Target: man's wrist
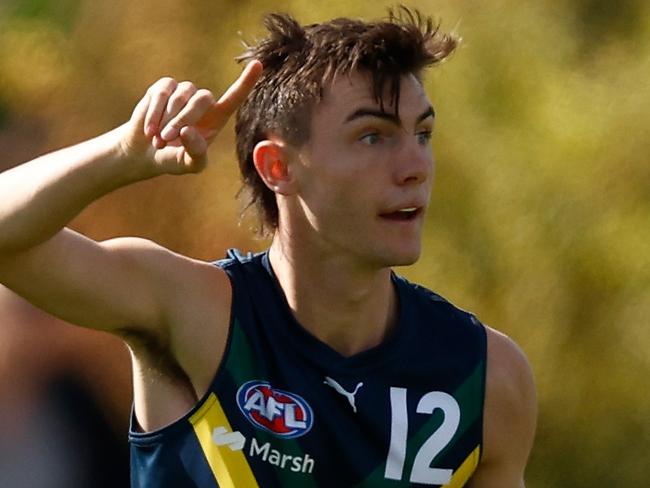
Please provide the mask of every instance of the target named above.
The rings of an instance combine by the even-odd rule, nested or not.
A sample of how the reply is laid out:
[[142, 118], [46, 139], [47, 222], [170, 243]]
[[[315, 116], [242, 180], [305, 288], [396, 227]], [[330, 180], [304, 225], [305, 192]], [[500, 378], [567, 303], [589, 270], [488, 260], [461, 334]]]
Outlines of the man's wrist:
[[101, 136], [106, 156], [116, 165], [121, 168], [120, 175], [120, 186], [155, 177], [162, 174], [157, 165], [153, 164], [146, 156], [131, 146], [128, 141], [128, 133], [129, 129], [128, 123], [120, 126]]

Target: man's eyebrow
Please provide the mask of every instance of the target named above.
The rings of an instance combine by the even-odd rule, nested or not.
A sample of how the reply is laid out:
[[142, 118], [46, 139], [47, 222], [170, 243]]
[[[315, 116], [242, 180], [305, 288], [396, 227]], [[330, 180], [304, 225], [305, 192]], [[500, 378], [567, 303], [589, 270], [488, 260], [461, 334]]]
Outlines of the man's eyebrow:
[[426, 118], [431, 117], [435, 118], [435, 112], [432, 106], [429, 106], [416, 120], [418, 123], [426, 119]]
[[[372, 108], [359, 108], [345, 118], [346, 123], [362, 117], [375, 117], [389, 121], [396, 125], [401, 125], [401, 119], [395, 114]], [[429, 106], [424, 112], [417, 117], [416, 122], [418, 123], [429, 117], [435, 117], [435, 112], [432, 106]]]

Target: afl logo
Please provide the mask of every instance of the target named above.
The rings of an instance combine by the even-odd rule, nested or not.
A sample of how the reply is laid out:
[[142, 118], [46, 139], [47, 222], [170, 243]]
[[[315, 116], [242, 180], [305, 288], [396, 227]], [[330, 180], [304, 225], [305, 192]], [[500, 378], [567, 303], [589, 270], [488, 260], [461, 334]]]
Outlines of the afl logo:
[[239, 408], [244, 415], [252, 424], [261, 429], [272, 433], [280, 437], [289, 439], [299, 437], [305, 434], [311, 429], [313, 422], [313, 411], [307, 402], [297, 394], [274, 388], [266, 381], [253, 380], [243, 384], [237, 391], [237, 403]]

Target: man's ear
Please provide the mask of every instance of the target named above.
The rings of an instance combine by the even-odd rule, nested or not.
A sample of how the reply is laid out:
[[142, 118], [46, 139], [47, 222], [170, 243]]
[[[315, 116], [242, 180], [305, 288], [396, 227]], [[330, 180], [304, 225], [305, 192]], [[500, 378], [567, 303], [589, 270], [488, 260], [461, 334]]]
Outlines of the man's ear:
[[288, 153], [283, 146], [282, 143], [269, 140], [263, 140], [256, 145], [253, 151], [253, 162], [258, 173], [268, 188], [277, 193], [285, 195], [293, 193], [294, 183], [290, 169], [288, 159]]

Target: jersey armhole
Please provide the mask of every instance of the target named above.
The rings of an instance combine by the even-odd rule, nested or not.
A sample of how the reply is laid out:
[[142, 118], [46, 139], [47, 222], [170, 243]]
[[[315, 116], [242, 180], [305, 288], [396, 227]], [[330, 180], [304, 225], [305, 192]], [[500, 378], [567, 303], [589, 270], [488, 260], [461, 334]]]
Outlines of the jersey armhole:
[[197, 411], [201, 409], [210, 396], [215, 390], [230, 352], [235, 318], [235, 295], [236, 280], [231, 272], [226, 268], [230, 267], [218, 261], [213, 264], [225, 272], [229, 279], [231, 290], [231, 301], [229, 313], [227, 336], [222, 356], [217, 366], [213, 377], [209, 384], [207, 389], [198, 401], [184, 414], [169, 424], [157, 429], [150, 431], [143, 431], [136, 417], [134, 403], [131, 407], [128, 437], [130, 443], [137, 445], [148, 445], [161, 442], [168, 437], [192, 428], [189, 420]]
[[487, 331], [486, 326], [473, 315], [471, 315], [471, 320], [477, 327], [479, 331], [479, 345], [478, 343], [480, 358], [481, 356], [482, 369], [481, 378], [482, 376], [480, 395], [480, 411], [481, 411], [479, 424], [480, 432], [479, 464], [481, 462], [484, 451], [484, 428], [485, 406], [486, 385], [487, 379]]
[[235, 310], [237, 309], [236, 302], [238, 295], [236, 292], [237, 289], [236, 280], [232, 272], [228, 269], [230, 266], [229, 264], [223, 265], [218, 262], [214, 264], [225, 272], [229, 280], [231, 291], [231, 295], [227, 334], [226, 341], [222, 355], [209, 386], [200, 403], [202, 405], [209, 395], [209, 394], [215, 390], [218, 381], [224, 368], [230, 353], [232, 343], [233, 331], [236, 318], [235, 315]]

